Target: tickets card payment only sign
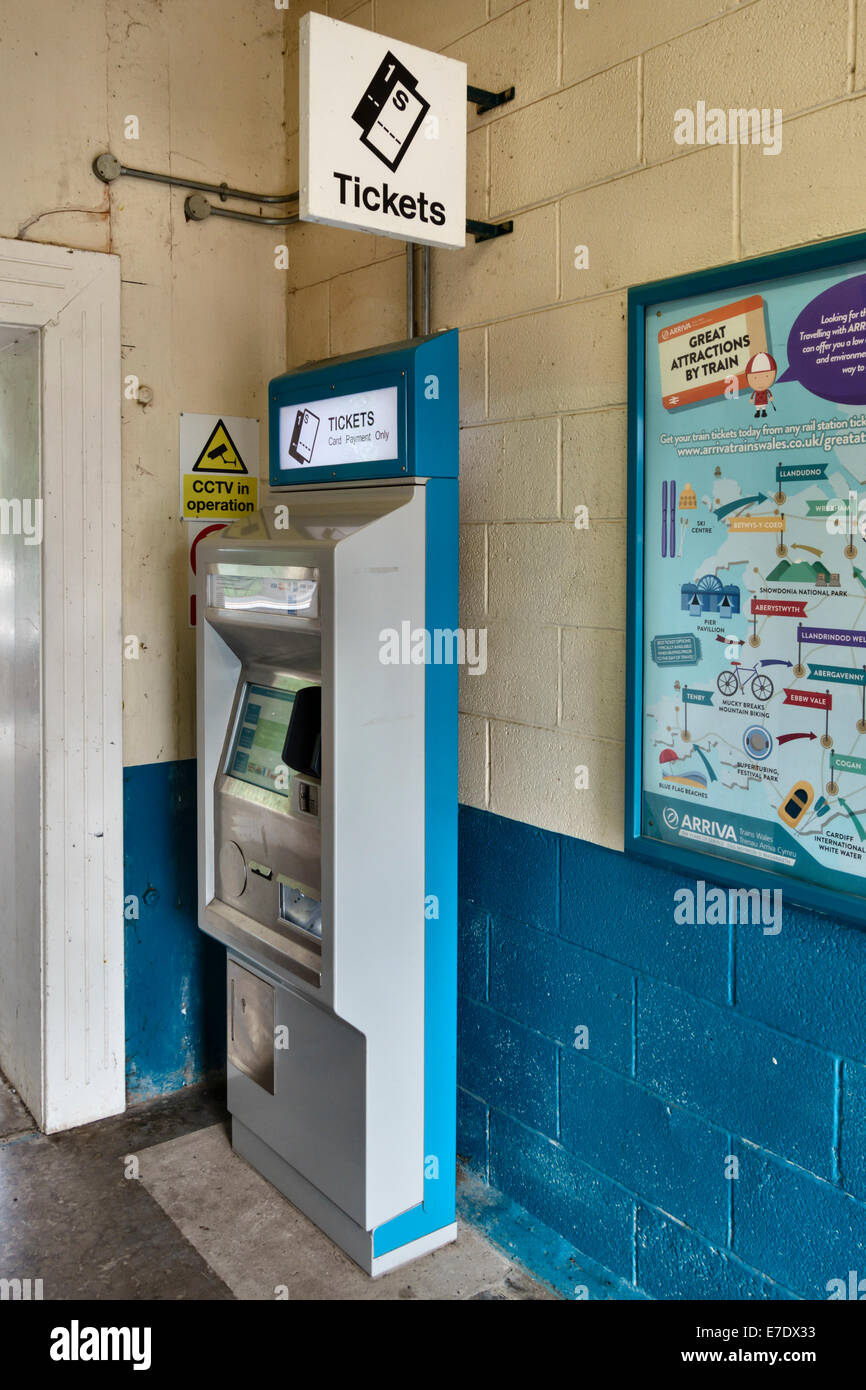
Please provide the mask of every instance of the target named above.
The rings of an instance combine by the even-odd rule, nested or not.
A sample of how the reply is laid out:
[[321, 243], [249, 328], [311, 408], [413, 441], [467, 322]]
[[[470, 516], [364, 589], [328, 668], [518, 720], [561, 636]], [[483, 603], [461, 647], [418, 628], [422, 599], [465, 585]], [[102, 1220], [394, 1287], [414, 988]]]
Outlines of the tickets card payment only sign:
[[300, 21], [300, 220], [321, 222], [434, 246], [461, 247], [465, 244], [466, 189], [466, 64], [314, 13], [308, 13]]
[[259, 423], [257, 419], [199, 414], [185, 412], [180, 415], [179, 437], [180, 513], [183, 520], [189, 522], [228, 522], [256, 511], [258, 507]]

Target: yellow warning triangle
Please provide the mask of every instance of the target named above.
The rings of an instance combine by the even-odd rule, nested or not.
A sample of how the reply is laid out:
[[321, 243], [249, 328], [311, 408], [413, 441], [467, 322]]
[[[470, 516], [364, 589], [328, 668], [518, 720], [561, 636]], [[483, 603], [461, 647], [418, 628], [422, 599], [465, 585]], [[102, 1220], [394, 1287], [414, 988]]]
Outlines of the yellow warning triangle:
[[219, 419], [198, 457], [191, 471], [197, 472], [247, 474], [248, 470], [233, 442], [223, 420]]

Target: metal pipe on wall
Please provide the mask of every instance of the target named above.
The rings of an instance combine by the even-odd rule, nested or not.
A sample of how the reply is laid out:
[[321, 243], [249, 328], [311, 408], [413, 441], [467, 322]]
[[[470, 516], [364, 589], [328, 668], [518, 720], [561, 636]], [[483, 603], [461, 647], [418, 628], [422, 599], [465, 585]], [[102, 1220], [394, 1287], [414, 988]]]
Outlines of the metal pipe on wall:
[[282, 204], [299, 201], [299, 194], [297, 190], [284, 195], [262, 194], [234, 188], [225, 183], [215, 184], [178, 176], [143, 170], [124, 165], [111, 153], [103, 153], [92, 161], [93, 172], [103, 182], [109, 184], [123, 176], [141, 179], [215, 195], [222, 201], [228, 198], [266, 204]]

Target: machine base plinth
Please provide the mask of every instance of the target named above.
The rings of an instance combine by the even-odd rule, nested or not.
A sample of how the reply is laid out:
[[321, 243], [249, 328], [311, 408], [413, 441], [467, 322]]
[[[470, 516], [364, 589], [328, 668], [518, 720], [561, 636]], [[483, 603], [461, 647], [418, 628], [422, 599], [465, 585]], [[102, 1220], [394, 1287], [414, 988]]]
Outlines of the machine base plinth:
[[440, 1228], [379, 1256], [373, 1254], [374, 1232], [363, 1229], [239, 1120], [232, 1115], [232, 1147], [342, 1249], [369, 1275], [377, 1277], [457, 1239], [456, 1222]]

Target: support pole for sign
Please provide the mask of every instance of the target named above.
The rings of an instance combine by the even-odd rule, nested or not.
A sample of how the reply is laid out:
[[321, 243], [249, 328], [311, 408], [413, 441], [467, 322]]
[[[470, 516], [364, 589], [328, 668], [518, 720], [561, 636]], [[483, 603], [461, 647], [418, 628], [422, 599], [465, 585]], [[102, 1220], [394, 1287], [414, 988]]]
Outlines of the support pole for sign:
[[861, 716], [857, 723], [857, 730], [861, 733], [866, 732], [866, 665], [862, 668], [864, 675], [863, 683], [861, 685]]
[[421, 298], [421, 334], [428, 337], [430, 333], [431, 303], [431, 265], [430, 248], [427, 244], [422, 249]]
[[414, 243], [406, 242], [406, 304], [407, 326], [407, 339], [413, 339], [415, 335], [415, 265], [414, 254], [415, 250]]
[[688, 730], [687, 719], [688, 704], [687, 699], [687, 686], [683, 686], [682, 690], [683, 696], [683, 731], [682, 736], [684, 742], [690, 742], [690, 735]]

